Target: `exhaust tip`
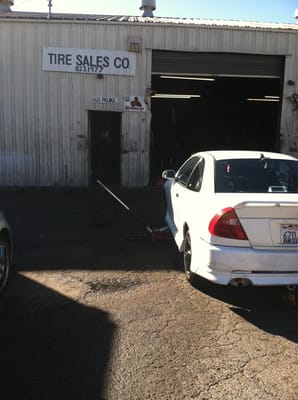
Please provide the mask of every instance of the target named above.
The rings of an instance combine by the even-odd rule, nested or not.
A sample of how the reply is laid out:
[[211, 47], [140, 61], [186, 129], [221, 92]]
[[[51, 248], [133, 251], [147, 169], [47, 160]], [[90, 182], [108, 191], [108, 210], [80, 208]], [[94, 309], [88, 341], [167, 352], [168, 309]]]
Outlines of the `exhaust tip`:
[[235, 287], [247, 287], [252, 285], [250, 280], [246, 278], [233, 278], [229, 283], [230, 286]]

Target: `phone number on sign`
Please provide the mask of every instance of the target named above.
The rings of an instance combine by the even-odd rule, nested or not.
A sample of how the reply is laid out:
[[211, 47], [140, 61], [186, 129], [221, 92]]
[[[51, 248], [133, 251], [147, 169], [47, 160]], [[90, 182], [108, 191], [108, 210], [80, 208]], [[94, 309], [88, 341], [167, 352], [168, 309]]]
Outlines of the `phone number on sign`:
[[99, 67], [93, 66], [76, 66], [75, 68], [76, 72], [87, 72], [98, 73], [102, 72], [103, 68], [104, 67], [98, 66]]

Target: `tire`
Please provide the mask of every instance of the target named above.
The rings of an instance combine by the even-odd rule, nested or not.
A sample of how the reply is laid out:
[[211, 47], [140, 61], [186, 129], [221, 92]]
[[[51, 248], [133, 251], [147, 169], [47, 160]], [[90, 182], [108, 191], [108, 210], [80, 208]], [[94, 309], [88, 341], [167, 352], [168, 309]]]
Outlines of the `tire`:
[[11, 264], [10, 243], [9, 241], [3, 233], [0, 233], [0, 293], [5, 289], [10, 274]]
[[190, 270], [192, 254], [191, 241], [191, 239], [189, 231], [187, 231], [184, 238], [183, 251], [183, 256], [184, 268], [186, 276], [186, 280], [187, 279], [189, 283], [194, 284], [196, 280], [196, 275]]

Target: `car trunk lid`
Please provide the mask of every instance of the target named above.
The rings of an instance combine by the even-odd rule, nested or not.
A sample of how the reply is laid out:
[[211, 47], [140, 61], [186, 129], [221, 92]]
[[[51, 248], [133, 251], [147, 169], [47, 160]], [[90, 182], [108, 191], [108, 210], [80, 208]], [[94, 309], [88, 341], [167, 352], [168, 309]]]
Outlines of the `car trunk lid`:
[[[298, 202], [285, 199], [274, 200], [244, 201], [234, 206], [235, 211], [244, 229], [250, 243], [253, 248], [259, 248], [294, 249], [298, 249]], [[297, 266], [298, 264], [298, 254], [297, 256]]]

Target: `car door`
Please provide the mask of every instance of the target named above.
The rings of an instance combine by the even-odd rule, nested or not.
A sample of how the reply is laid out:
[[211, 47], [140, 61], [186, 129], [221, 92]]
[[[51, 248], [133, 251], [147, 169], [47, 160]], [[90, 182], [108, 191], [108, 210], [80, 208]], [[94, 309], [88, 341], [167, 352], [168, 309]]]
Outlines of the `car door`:
[[173, 210], [173, 217], [174, 223], [178, 231], [183, 229], [183, 225], [185, 221], [185, 216], [188, 211], [189, 205], [189, 194], [199, 190], [201, 182], [201, 177], [199, 172], [201, 168], [199, 166], [201, 158], [197, 156], [193, 156], [184, 163], [181, 168], [177, 172], [175, 181], [172, 186], [171, 191], [171, 195]]

